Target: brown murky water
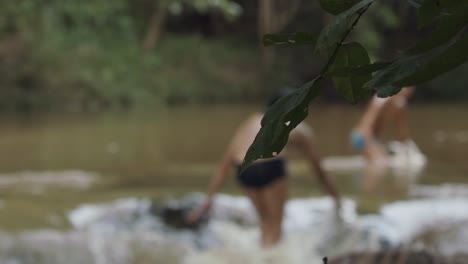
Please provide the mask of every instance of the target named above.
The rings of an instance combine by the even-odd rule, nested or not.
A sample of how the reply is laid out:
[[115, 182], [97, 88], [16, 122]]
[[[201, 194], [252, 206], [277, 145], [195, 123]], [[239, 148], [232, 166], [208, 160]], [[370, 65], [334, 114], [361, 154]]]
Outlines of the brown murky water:
[[[67, 228], [67, 224], [64, 213], [82, 203], [104, 201], [120, 197], [143, 197], [164, 198], [177, 196], [189, 192], [205, 190], [208, 179], [236, 126], [248, 113], [257, 109], [250, 105], [221, 105], [221, 106], [166, 108], [147, 111], [89, 114], [63, 114], [0, 116], [0, 226], [2, 230], [20, 230], [43, 227]], [[416, 105], [411, 107], [410, 122], [413, 138], [428, 159], [428, 164], [415, 179], [409, 180], [404, 177], [397, 177], [389, 171], [369, 182], [360, 169], [339, 170], [331, 172], [340, 189], [346, 196], [356, 199], [360, 212], [374, 212], [381, 205], [392, 201], [406, 199], [412, 184], [433, 185], [443, 183], [468, 183], [468, 165], [466, 158], [468, 151], [468, 107], [443, 105]], [[362, 106], [321, 106], [312, 108], [308, 121], [314, 128], [322, 155], [327, 158], [334, 156], [355, 155], [348, 143], [349, 132], [362, 111]], [[300, 161], [293, 163], [291, 179], [291, 196], [322, 195], [320, 188]], [[222, 191], [230, 193], [241, 193], [232, 178]], [[74, 175], [68, 179], [70, 170], [76, 170]]]

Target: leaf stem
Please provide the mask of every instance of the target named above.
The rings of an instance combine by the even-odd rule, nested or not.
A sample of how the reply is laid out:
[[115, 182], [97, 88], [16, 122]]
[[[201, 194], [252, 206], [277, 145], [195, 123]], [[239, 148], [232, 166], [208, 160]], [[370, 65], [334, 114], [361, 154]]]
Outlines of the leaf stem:
[[339, 42], [337, 44], [332, 54], [329, 58], [326, 64], [322, 70], [320, 74], [320, 78], [322, 78], [328, 71], [331, 66], [335, 60], [339, 50], [341, 47], [343, 43], [354, 28], [357, 24], [361, 17], [368, 9], [372, 4], [374, 2], [371, 2], [359, 12], [357, 17], [354, 21], [351, 26], [343, 36]]

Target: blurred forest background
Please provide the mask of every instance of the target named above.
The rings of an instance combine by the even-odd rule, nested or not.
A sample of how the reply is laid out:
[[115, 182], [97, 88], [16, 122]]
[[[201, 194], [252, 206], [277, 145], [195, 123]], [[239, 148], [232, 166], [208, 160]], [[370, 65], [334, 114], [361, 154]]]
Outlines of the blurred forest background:
[[[285, 45], [263, 48], [260, 41], [263, 34], [302, 31], [318, 32], [332, 18], [320, 9], [318, 1], [282, 0], [126, 0], [0, 0], [0, 111], [54, 110], [83, 111], [128, 108], [139, 106], [166, 105], [193, 103], [231, 103], [263, 100], [273, 90], [283, 85], [296, 86], [312, 78], [323, 64], [324, 58], [314, 54], [311, 46], [296, 47]], [[358, 39], [369, 49], [374, 60], [388, 59], [413, 43], [425, 32], [418, 32], [415, 11], [406, 1], [382, 0], [376, 3], [360, 22], [352, 37]], [[466, 76], [468, 69], [467, 64], [417, 89], [416, 101], [467, 101]], [[327, 89], [321, 99], [340, 103], [332, 89]]]

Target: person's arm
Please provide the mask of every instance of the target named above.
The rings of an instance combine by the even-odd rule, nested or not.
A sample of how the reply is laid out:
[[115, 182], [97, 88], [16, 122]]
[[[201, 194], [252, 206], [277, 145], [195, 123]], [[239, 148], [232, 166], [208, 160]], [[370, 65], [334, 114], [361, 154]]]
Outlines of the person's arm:
[[228, 174], [228, 170], [232, 167], [233, 163], [233, 161], [230, 149], [228, 149], [225, 153], [222, 159], [214, 173], [212, 177], [208, 188], [207, 195], [207, 199], [213, 200], [212, 199], [213, 197], [216, 192], [218, 192], [221, 187], [224, 183]]
[[405, 99], [406, 98], [398, 98], [399, 101], [396, 102], [397, 111], [394, 117], [394, 121], [395, 135], [397, 140], [401, 142], [405, 142], [409, 140], [410, 139], [410, 135], [407, 118], [407, 103]]
[[222, 159], [210, 180], [210, 182], [205, 200], [198, 206], [193, 210], [192, 210], [188, 216], [188, 220], [191, 222], [194, 222], [200, 218], [200, 216], [211, 208], [214, 195], [217, 193], [225, 181], [228, 174], [228, 170], [232, 165], [233, 161], [231, 151], [231, 147], [229, 147], [225, 153]]
[[312, 132], [307, 126], [303, 125], [299, 125], [296, 129], [291, 132], [292, 143], [296, 145], [303, 152], [317, 176], [320, 183], [327, 192], [334, 198], [336, 207], [339, 208], [340, 206], [340, 196], [338, 192], [327, 173], [326, 173], [321, 164], [321, 160], [314, 142], [314, 138]]

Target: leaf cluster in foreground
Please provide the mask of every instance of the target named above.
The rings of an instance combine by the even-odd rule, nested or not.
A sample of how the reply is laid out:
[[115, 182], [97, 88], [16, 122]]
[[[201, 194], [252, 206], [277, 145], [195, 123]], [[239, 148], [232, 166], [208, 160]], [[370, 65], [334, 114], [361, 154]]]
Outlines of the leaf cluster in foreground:
[[374, 89], [379, 97], [386, 97], [391, 96], [399, 92], [403, 86], [417, 85], [431, 80], [465, 63], [468, 59], [468, 37], [465, 32], [468, 22], [468, 0], [407, 0], [407, 3], [417, 9], [419, 28], [434, 27], [432, 34], [410, 47], [398, 57], [386, 62], [371, 62], [367, 50], [358, 42], [346, 43], [347, 37], [357, 24], [361, 17], [376, 0], [320, 0], [321, 8], [332, 14], [337, 14], [331, 22], [318, 34], [306, 32], [300, 32], [288, 34], [269, 34], [264, 36], [263, 40], [265, 47], [277, 44], [310, 45], [318, 53], [327, 53], [329, 59], [318, 76], [298, 89], [293, 93], [282, 98], [269, 109], [263, 118], [261, 128], [245, 156], [243, 168], [247, 167], [250, 163], [260, 158], [269, 158], [279, 154], [287, 143], [289, 132], [307, 117], [309, 103], [320, 91], [322, 78], [330, 78], [333, 82], [337, 93], [352, 103], [367, 99]]

